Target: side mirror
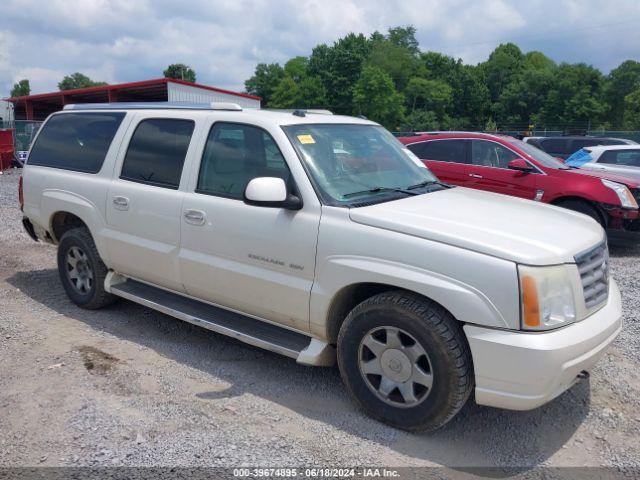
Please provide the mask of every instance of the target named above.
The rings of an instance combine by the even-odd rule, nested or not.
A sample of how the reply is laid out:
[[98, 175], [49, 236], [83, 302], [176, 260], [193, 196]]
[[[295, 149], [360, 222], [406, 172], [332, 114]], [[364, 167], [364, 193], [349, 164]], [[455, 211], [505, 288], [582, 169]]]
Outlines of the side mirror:
[[525, 160], [521, 158], [516, 159], [512, 160], [507, 164], [509, 169], [524, 173], [529, 173], [533, 171], [533, 169]]
[[250, 205], [275, 208], [282, 208], [292, 210], [298, 210], [302, 208], [302, 202], [300, 198], [294, 195], [288, 194], [286, 185], [283, 179], [275, 177], [259, 177], [253, 179], [248, 183], [244, 193], [244, 202]]

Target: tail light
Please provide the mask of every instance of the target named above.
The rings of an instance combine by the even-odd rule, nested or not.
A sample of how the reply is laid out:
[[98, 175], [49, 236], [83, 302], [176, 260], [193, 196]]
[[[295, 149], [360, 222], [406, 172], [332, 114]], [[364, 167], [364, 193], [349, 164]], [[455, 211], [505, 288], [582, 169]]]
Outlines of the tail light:
[[24, 210], [24, 200], [23, 183], [23, 179], [22, 174], [19, 179], [18, 192], [18, 198], [21, 212], [22, 211]]

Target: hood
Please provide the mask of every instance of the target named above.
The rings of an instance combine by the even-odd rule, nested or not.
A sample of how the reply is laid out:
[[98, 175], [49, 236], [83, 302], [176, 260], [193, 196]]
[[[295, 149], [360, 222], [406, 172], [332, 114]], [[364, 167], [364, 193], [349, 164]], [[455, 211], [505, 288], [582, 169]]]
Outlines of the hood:
[[369, 206], [350, 209], [350, 220], [361, 224], [406, 234], [471, 250], [520, 263], [532, 265], [547, 265], [563, 263], [573, 263], [575, 255], [592, 247], [604, 239], [604, 231], [596, 222], [586, 216], [561, 208], [503, 195], [458, 187]]
[[636, 177], [629, 176], [603, 171], [580, 168], [569, 170], [574, 173], [582, 174], [605, 179], [626, 185], [630, 188], [638, 188], [640, 185], [640, 180]]

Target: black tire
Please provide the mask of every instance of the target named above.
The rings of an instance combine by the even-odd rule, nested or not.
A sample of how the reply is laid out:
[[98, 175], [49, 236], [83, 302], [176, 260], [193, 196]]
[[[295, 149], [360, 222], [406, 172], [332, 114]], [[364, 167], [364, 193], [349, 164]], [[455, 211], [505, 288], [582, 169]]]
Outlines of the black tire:
[[568, 200], [558, 204], [558, 206], [589, 216], [602, 226], [606, 227], [602, 216], [595, 207], [584, 201], [576, 200]]
[[[452, 315], [439, 305], [411, 292], [399, 291], [389, 291], [374, 296], [361, 303], [350, 312], [340, 329], [337, 344], [337, 359], [342, 379], [354, 401], [369, 415], [392, 426], [409, 431], [424, 431], [438, 429], [454, 417], [467, 401], [473, 389], [474, 381], [471, 353], [460, 324]], [[389, 404], [390, 394], [386, 402], [374, 392], [370, 381], [364, 377], [376, 379], [361, 372], [361, 358], [365, 351], [360, 342], [371, 332], [382, 326], [390, 326], [410, 335], [424, 350], [428, 356], [433, 382], [422, 401], [412, 406], [395, 406]]]
[[[68, 230], [62, 237], [59, 243], [57, 256], [59, 276], [66, 293], [75, 304], [86, 309], [100, 309], [113, 303], [118, 299], [104, 290], [104, 281], [108, 271], [101, 259], [88, 228], [81, 227]], [[79, 290], [69, 273], [71, 269], [68, 260], [69, 251], [83, 253], [83, 263], [91, 272], [90, 286], [83, 291]]]

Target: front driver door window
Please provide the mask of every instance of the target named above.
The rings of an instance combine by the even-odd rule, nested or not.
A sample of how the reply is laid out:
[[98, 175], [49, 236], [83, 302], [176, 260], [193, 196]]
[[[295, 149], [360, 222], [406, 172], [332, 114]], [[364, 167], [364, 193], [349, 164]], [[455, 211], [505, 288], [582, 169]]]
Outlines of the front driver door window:
[[469, 167], [469, 176], [470, 182], [467, 186], [488, 191], [532, 199], [536, 196], [536, 179], [538, 175], [534, 173], [525, 174], [508, 169], [509, 162], [520, 157], [517, 153], [494, 141], [482, 140], [471, 140], [471, 163]]

